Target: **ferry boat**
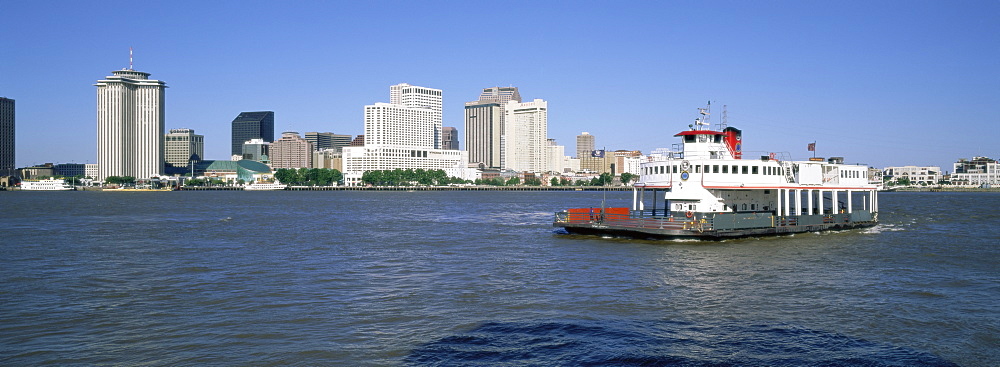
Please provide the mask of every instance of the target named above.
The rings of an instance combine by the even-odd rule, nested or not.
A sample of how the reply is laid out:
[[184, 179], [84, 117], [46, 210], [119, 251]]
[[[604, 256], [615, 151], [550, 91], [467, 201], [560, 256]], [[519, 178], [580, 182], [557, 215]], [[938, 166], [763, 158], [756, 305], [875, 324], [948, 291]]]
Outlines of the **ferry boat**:
[[20, 186], [21, 190], [38, 191], [61, 191], [74, 190], [74, 187], [65, 183], [63, 179], [50, 178], [36, 181], [22, 181]]
[[261, 182], [257, 182], [244, 186], [244, 190], [249, 191], [279, 190], [285, 190], [287, 187], [287, 185], [276, 182], [269, 183]]
[[642, 238], [673, 238], [720, 239], [870, 227], [878, 223], [878, 186], [869, 182], [867, 166], [844, 164], [843, 158], [815, 158], [804, 161], [781, 160], [774, 152], [749, 159], [743, 156], [741, 130], [723, 126], [719, 131], [708, 129], [708, 108], [698, 108], [701, 115], [690, 128], [675, 135], [682, 140], [679, 149], [665, 155], [663, 159], [642, 163], [638, 182], [633, 187], [632, 207], [599, 207], [570, 209], [557, 212], [553, 225], [573, 234], [590, 234]]

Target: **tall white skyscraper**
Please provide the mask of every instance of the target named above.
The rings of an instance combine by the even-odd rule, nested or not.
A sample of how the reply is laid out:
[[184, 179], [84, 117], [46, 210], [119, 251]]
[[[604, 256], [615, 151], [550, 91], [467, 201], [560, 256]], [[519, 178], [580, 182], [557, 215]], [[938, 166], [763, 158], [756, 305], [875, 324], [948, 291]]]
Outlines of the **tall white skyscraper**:
[[[431, 110], [429, 114], [413, 121], [420, 126], [412, 126], [413, 130], [425, 132], [427, 128], [426, 124], [430, 124], [434, 133], [431, 137], [434, 142], [433, 148], [437, 149], [441, 149], [442, 145], [442, 130], [443, 120], [442, 116], [443, 106], [442, 90], [410, 85], [406, 83], [401, 83], [390, 87], [390, 104], [399, 105], [412, 109]], [[366, 141], [369, 141], [368, 133], [366, 131]]]
[[427, 88], [402, 83], [390, 87], [390, 103], [377, 103], [365, 106], [364, 146], [343, 148], [343, 158], [345, 181], [346, 185], [358, 185], [362, 174], [367, 171], [402, 169], [441, 169], [451, 176], [465, 178], [470, 176], [466, 169], [467, 155], [464, 151], [442, 149], [442, 90]]
[[150, 74], [130, 69], [117, 70], [105, 79], [97, 81], [97, 132], [98, 178], [103, 179], [110, 176], [129, 176], [140, 179], [164, 175], [164, 98], [165, 82], [149, 79]]
[[548, 172], [547, 155], [547, 102], [541, 99], [535, 99], [530, 102], [521, 103], [514, 101], [510, 101], [505, 104], [504, 165], [508, 169], [525, 172]]

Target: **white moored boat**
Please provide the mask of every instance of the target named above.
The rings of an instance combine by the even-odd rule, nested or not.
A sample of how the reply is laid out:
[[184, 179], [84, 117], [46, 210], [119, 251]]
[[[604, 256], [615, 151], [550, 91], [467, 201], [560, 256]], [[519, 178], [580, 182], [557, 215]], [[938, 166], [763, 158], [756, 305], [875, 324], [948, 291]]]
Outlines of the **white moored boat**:
[[867, 166], [843, 164], [843, 158], [815, 159], [804, 161], [781, 161], [773, 153], [744, 160], [742, 149], [742, 131], [730, 126], [717, 131], [705, 129], [708, 111], [700, 108], [702, 115], [690, 129], [674, 135], [682, 139], [681, 150], [667, 154], [664, 159], [642, 163], [639, 181], [633, 188], [633, 204], [631, 208], [578, 208], [557, 212], [553, 225], [571, 233], [612, 235], [645, 238], [697, 238], [716, 239], [866, 227], [877, 225], [878, 209], [877, 185], [869, 183]]
[[74, 188], [66, 183], [63, 179], [50, 178], [36, 181], [22, 181], [20, 186], [21, 190], [38, 191], [61, 191], [74, 190]]
[[256, 182], [244, 186], [244, 190], [251, 191], [277, 190], [286, 190], [287, 185], [275, 182], [271, 183]]

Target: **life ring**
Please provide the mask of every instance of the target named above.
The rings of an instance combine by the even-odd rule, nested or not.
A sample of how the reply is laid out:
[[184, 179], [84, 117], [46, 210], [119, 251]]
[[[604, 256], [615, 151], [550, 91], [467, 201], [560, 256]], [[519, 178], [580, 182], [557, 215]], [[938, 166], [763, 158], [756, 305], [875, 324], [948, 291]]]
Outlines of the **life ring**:
[[689, 162], [685, 160], [686, 161], [682, 161], [680, 166], [682, 171], [688, 171], [690, 167], [690, 163]]
[[693, 212], [691, 211], [687, 211], [685, 214], [686, 217], [688, 218], [692, 218], [693, 216]]

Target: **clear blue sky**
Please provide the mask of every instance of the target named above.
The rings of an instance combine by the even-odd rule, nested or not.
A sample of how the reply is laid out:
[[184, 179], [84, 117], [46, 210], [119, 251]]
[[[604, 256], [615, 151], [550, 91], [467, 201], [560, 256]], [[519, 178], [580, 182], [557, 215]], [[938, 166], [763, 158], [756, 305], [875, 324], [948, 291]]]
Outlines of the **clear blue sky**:
[[817, 141], [819, 156], [846, 156], [848, 162], [878, 166], [937, 165], [948, 171], [956, 158], [984, 155], [1000, 159], [1000, 1], [541, 1], [537, 2], [241, 1], [4, 1], [0, 9], [0, 95], [17, 100], [17, 166], [54, 162], [96, 162], [96, 81], [128, 65], [128, 47], [135, 48], [135, 68], [166, 82], [166, 128], [191, 128], [206, 136], [206, 159], [228, 159], [231, 120], [241, 111], [274, 110], [276, 131], [326, 131], [354, 135], [363, 133], [363, 105], [388, 101], [388, 86], [402, 82], [444, 90], [444, 125], [463, 129], [463, 102], [475, 100], [483, 87], [514, 85], [525, 99], [541, 98], [549, 101], [549, 133], [573, 155], [576, 135], [585, 130], [595, 135], [598, 148], [650, 150], [677, 142], [672, 135], [686, 128], [707, 101], [713, 101], [713, 121], [719, 121], [723, 104], [728, 106], [729, 123], [744, 130], [745, 150], [788, 152], [796, 159], [808, 158], [807, 143]]

